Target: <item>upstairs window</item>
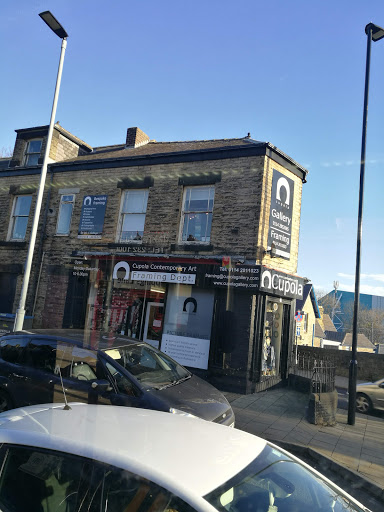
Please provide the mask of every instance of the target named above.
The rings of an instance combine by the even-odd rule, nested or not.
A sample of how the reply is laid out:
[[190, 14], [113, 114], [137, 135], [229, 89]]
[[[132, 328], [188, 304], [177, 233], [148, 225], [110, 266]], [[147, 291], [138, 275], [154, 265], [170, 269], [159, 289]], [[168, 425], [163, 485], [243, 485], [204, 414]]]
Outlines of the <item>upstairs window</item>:
[[59, 212], [56, 231], [56, 234], [61, 235], [68, 235], [70, 231], [70, 227], [75, 198], [75, 194], [70, 194], [66, 195], [61, 196]]
[[22, 196], [16, 196], [14, 199], [13, 209], [11, 218], [9, 234], [9, 239], [14, 240], [21, 241], [25, 239], [28, 221], [32, 199], [32, 195], [24, 195]]
[[209, 243], [210, 239], [214, 198], [214, 186], [193, 186], [191, 187], [186, 187], [184, 193], [181, 233], [181, 240], [184, 242], [198, 242]]
[[123, 194], [121, 206], [118, 241], [125, 242], [135, 241], [140, 242], [143, 238], [148, 196], [148, 189], [137, 189], [131, 190], [125, 190]]
[[27, 149], [26, 147], [24, 166], [34, 166], [38, 165], [38, 161], [40, 157], [41, 150], [42, 144], [42, 140], [33, 140], [29, 142], [28, 141]]

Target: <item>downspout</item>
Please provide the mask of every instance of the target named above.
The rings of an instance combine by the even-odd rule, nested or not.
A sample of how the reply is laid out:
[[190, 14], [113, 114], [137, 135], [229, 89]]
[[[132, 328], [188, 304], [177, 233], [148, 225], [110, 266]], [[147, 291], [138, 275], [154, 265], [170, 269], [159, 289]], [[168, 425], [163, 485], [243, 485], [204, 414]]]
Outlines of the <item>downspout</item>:
[[312, 339], [312, 347], [314, 347], [314, 336], [315, 328], [315, 324], [313, 324], [313, 328]]
[[35, 272], [32, 289], [33, 291], [34, 297], [32, 315], [33, 317], [37, 300], [38, 285], [39, 286], [42, 269], [43, 259], [43, 249], [44, 241], [46, 237], [46, 228], [51, 194], [53, 178], [53, 173], [51, 170], [50, 175], [50, 180], [49, 180], [47, 196], [45, 206], [43, 219], [43, 223], [41, 229], [37, 255], [36, 260], [35, 268], [40, 269], [39, 272]]

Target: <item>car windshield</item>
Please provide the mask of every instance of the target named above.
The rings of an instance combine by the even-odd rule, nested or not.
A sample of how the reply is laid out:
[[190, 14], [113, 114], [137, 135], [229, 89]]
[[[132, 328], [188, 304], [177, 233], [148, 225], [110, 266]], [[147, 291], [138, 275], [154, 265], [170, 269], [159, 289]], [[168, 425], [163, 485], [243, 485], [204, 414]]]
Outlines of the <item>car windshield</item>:
[[275, 448], [267, 445], [256, 459], [249, 464], [245, 469], [229, 481], [205, 496], [206, 500], [221, 512], [289, 512], [293, 511], [308, 512], [363, 512], [363, 509], [351, 503], [349, 499], [322, 479], [308, 470], [299, 462], [282, 453]]
[[158, 388], [164, 388], [178, 383], [189, 378], [191, 376], [190, 372], [181, 366], [176, 362], [158, 350], [144, 344], [136, 344], [134, 345], [105, 349], [105, 353], [132, 374], [138, 381], [147, 386]]

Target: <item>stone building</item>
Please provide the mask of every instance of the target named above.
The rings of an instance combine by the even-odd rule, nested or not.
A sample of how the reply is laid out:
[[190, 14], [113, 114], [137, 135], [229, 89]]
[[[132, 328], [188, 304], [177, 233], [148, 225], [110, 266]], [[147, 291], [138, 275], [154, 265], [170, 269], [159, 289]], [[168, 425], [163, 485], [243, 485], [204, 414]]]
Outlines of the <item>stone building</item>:
[[[307, 173], [305, 169], [270, 143], [257, 141], [248, 136], [236, 139], [172, 142], [156, 142], [138, 128], [128, 128], [125, 144], [93, 148], [56, 124], [27, 302], [27, 311], [36, 328], [83, 328], [124, 334], [145, 340], [216, 383], [220, 379], [242, 391], [251, 392], [275, 385], [285, 379], [293, 341], [295, 300], [302, 299], [304, 282], [296, 273], [297, 267], [302, 189]], [[1, 222], [0, 233], [0, 282], [3, 290], [0, 295], [0, 312], [13, 314], [17, 308], [45, 141], [48, 127], [17, 130], [15, 152], [7, 168], [2, 161], [0, 168]]]

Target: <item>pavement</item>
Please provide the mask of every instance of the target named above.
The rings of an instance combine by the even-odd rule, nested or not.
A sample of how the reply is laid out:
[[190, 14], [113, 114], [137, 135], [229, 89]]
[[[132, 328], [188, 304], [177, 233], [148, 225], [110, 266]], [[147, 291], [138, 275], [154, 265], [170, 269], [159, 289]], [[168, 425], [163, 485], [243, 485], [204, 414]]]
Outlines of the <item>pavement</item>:
[[[233, 393], [225, 393], [236, 415], [236, 428], [252, 433], [289, 449], [300, 457], [300, 450], [306, 449], [330, 461], [339, 472], [346, 471], [364, 480], [366, 489], [384, 501], [384, 414], [368, 415], [356, 414], [355, 426], [347, 425], [347, 411], [339, 408], [336, 415], [337, 424], [333, 426], [325, 426], [310, 424], [307, 419], [307, 411], [310, 395], [287, 388], [279, 388], [248, 395], [241, 395]], [[345, 389], [349, 379], [337, 378], [336, 387], [340, 389]]]

